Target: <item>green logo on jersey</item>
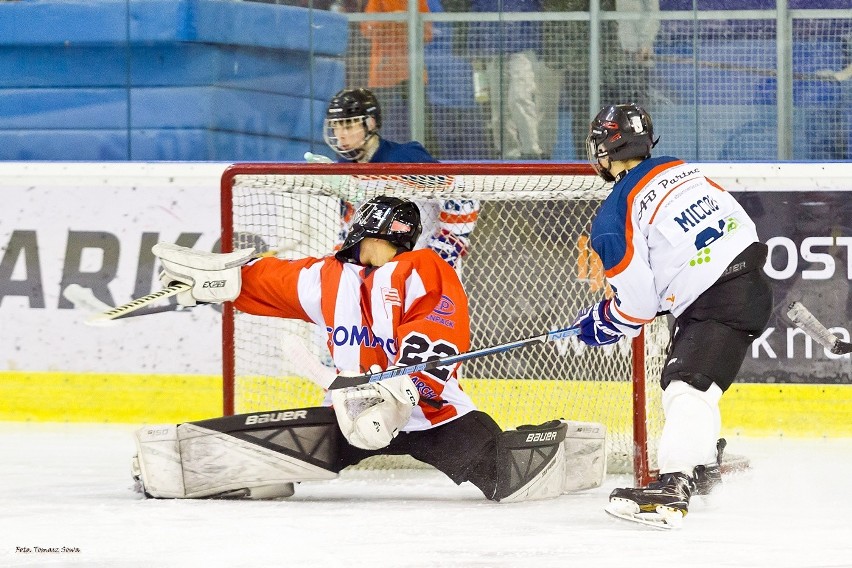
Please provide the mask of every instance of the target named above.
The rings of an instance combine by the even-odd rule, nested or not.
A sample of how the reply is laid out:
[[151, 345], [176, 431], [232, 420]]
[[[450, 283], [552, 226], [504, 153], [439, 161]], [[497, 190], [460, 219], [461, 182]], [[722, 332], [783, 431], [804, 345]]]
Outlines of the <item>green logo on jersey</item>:
[[690, 260], [690, 266], [694, 266], [708, 263], [711, 261], [710, 254], [710, 248], [708, 247], [701, 250], [697, 256], [697, 257]]
[[731, 217], [726, 220], [726, 233], [732, 232], [738, 229], [739, 225], [738, 221], [735, 217]]

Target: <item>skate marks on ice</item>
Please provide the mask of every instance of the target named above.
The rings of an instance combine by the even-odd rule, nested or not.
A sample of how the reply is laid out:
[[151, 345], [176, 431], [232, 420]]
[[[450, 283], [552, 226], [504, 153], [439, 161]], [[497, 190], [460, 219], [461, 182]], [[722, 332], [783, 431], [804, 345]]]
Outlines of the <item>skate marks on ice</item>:
[[[752, 460], [752, 473], [727, 483], [717, 507], [707, 510], [701, 500], [693, 502], [680, 530], [660, 529], [604, 514], [610, 491], [630, 484], [629, 476], [609, 476], [602, 488], [545, 501], [501, 505], [485, 501], [471, 484], [457, 486], [437, 472], [379, 474], [353, 471], [335, 481], [299, 484], [292, 498], [274, 502], [144, 500], [132, 492], [130, 461], [133, 451], [132, 433], [136, 426], [55, 424], [0, 424], [0, 452], [4, 457], [0, 473], [0, 502], [0, 566], [64, 565], [103, 568], [285, 566], [289, 568], [336, 568], [342, 565], [358, 568], [516, 568], [523, 565], [541, 568], [593, 565], [599, 568], [620, 567], [640, 559], [643, 566], [667, 565], [679, 557], [693, 568], [739, 567], [762, 568], [799, 568], [803, 566], [848, 566], [852, 553], [847, 515], [841, 504], [852, 502], [852, 488], [839, 473], [852, 468], [852, 440], [759, 440], [749, 444], [734, 438], [730, 444]], [[15, 546], [78, 546], [80, 554], [58, 558], [22, 556]]]

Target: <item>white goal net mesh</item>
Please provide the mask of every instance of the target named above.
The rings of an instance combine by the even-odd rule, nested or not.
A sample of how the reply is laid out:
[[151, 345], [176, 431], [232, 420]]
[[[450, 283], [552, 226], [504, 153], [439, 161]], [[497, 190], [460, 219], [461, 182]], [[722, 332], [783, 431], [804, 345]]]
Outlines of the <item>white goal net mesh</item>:
[[[419, 174], [423, 166], [386, 165], [377, 172], [367, 169], [357, 175], [326, 173], [344, 171], [334, 166], [301, 166], [300, 173], [286, 173], [287, 167], [270, 167], [265, 174], [257, 164], [243, 173], [233, 168], [222, 189], [231, 195], [222, 202], [232, 214], [223, 214], [223, 235], [231, 240], [231, 248], [253, 247], [285, 259], [324, 255], [331, 253], [341, 230], [341, 198], [356, 203], [378, 195], [392, 195], [416, 200], [421, 209], [424, 227], [422, 243], [437, 225], [438, 202], [444, 199], [476, 199], [481, 206], [469, 253], [462, 261], [460, 275], [470, 300], [472, 350], [568, 327], [579, 311], [607, 294], [601, 263], [588, 244], [590, 222], [610, 187], [593, 175], [557, 174], [555, 167], [525, 167], [525, 176], [498, 165], [466, 171], [463, 165], [430, 165], [431, 174]], [[460, 367], [461, 384], [481, 410], [488, 412], [505, 429], [555, 418], [604, 423], [608, 430], [608, 471], [631, 472], [634, 456], [634, 417], [646, 424], [652, 459], [662, 425], [659, 374], [669, 333], [662, 317], [644, 332], [644, 358], [637, 359], [628, 340], [598, 349], [587, 348], [572, 338], [468, 361]], [[232, 381], [234, 413], [319, 405], [324, 392], [308, 380], [311, 367], [328, 358], [325, 334], [308, 323], [252, 316], [236, 312], [233, 321], [233, 369], [225, 368], [225, 383]], [[644, 392], [647, 416], [635, 416], [632, 386], [634, 361], [645, 359], [640, 371], [647, 377]], [[308, 348], [315, 360], [307, 361], [287, 347], [297, 341]]]

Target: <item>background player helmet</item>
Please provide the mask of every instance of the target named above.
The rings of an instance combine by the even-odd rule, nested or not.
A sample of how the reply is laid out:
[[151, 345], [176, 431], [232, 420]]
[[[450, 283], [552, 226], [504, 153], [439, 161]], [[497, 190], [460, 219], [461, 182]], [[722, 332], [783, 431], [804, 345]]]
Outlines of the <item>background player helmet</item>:
[[371, 237], [385, 240], [404, 250], [412, 251], [422, 231], [420, 212], [415, 203], [395, 197], [385, 196], [380, 196], [371, 199], [361, 206], [356, 213], [348, 234], [341, 248], [335, 255], [341, 261], [353, 263], [359, 263], [359, 254], [358, 245], [364, 238]]
[[[344, 89], [335, 94], [330, 101], [327, 109], [324, 127], [324, 140], [338, 155], [348, 160], [357, 160], [364, 154], [364, 146], [370, 137], [376, 134], [381, 125], [381, 110], [377, 99], [371, 91], [362, 88]], [[334, 125], [343, 123], [348, 125], [356, 124], [364, 128], [364, 142], [356, 148], [341, 148], [340, 143], [334, 132]], [[373, 123], [367, 120], [373, 118]]]
[[638, 158], [648, 158], [651, 154], [651, 149], [657, 144], [653, 139], [653, 126], [650, 115], [641, 107], [633, 103], [605, 106], [592, 120], [587, 141], [588, 158], [600, 176], [607, 181], [615, 181], [615, 177], [605, 168], [600, 165], [599, 160], [608, 156], [610, 162]]

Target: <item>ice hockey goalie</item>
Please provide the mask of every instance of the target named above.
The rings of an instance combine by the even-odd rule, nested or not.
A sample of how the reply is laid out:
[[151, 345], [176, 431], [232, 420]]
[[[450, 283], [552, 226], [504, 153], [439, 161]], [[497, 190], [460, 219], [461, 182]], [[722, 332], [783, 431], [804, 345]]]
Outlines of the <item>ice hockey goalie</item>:
[[[554, 421], [536, 426], [524, 426], [504, 432], [489, 427], [492, 423], [470, 412], [441, 447], [426, 443], [415, 432], [398, 434], [385, 448], [367, 450], [351, 445], [341, 430], [333, 409], [328, 406], [237, 415], [175, 425], [147, 426], [135, 432], [137, 453], [132, 460], [132, 472], [139, 491], [152, 498], [195, 498], [280, 499], [293, 495], [295, 482], [331, 480], [344, 468], [375, 454], [410, 454], [437, 467], [457, 483], [470, 481], [480, 488], [486, 498], [502, 503], [555, 497], [564, 493], [600, 486], [605, 474], [605, 432], [602, 425], [593, 423]], [[467, 432], [467, 438], [455, 438], [459, 432]]]

